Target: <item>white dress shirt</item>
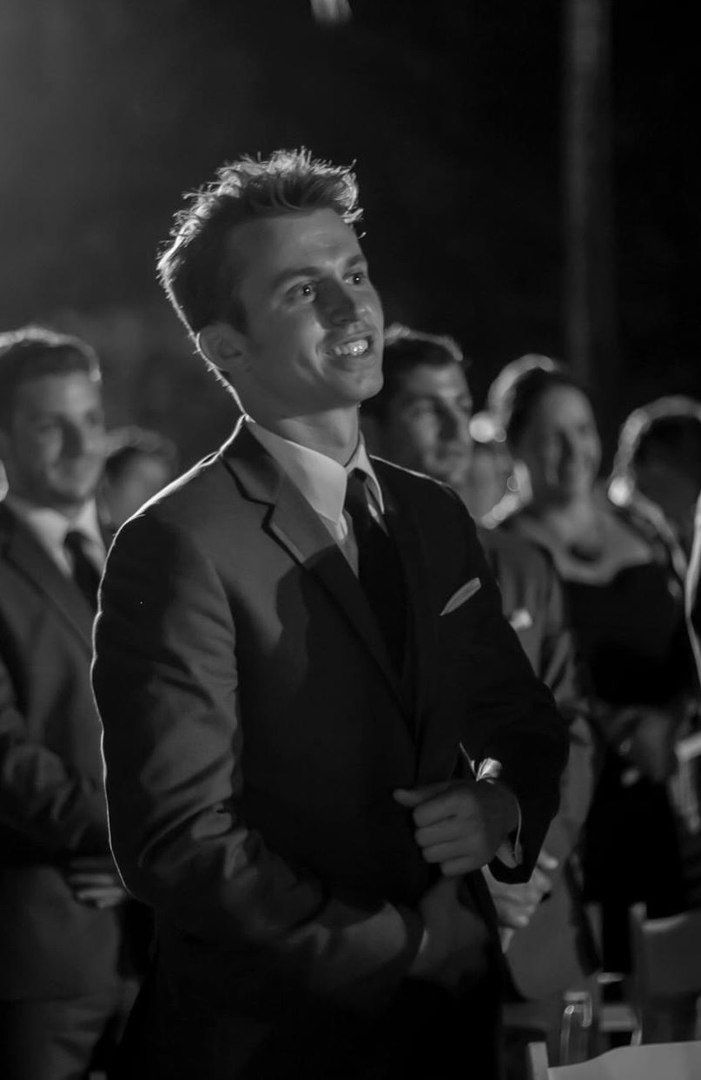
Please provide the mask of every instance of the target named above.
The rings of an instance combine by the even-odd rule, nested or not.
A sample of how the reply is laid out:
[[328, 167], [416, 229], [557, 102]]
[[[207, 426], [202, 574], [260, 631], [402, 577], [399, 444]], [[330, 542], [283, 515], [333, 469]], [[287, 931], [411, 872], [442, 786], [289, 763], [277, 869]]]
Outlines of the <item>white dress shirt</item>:
[[368, 503], [371, 513], [383, 528], [384, 502], [381, 489], [361, 436], [354, 452], [345, 466], [324, 454], [277, 435], [260, 425], [250, 417], [246, 417], [249, 431], [280, 465], [324, 524], [342, 551], [357, 576], [358, 569], [358, 554], [351, 521], [344, 508], [348, 475], [355, 470], [363, 472], [367, 479]]
[[10, 493], [3, 500], [10, 510], [28, 527], [51, 558], [66, 576], [72, 577], [73, 569], [70, 555], [64, 545], [66, 536], [70, 531], [80, 531], [86, 539], [85, 549], [86, 554], [94, 563], [100, 573], [105, 563], [106, 552], [99, 525], [96, 505], [94, 501], [87, 502], [76, 518], [70, 519], [58, 511], [52, 508], [36, 506]]

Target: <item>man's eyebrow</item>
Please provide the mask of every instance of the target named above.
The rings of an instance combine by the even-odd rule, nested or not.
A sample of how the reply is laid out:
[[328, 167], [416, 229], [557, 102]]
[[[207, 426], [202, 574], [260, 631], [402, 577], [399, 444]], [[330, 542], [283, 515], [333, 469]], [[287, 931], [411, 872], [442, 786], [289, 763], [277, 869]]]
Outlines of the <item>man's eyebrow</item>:
[[312, 277], [318, 275], [318, 267], [312, 266], [300, 266], [282, 271], [273, 278], [270, 285], [270, 292], [276, 291], [287, 282], [300, 277]]
[[[314, 265], [310, 265], [290, 268], [282, 271], [274, 277], [270, 285], [270, 292], [274, 292], [284, 286], [287, 282], [303, 277], [316, 277], [319, 273], [319, 267]], [[346, 262], [347, 268], [352, 268], [359, 265], [366, 266], [368, 261], [362, 252], [358, 252], [349, 258]]]

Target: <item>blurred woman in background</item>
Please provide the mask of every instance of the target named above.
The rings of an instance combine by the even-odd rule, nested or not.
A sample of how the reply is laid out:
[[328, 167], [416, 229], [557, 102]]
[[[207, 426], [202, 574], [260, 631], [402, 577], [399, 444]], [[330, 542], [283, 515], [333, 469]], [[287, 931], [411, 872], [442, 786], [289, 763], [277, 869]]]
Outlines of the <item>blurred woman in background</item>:
[[100, 516], [105, 528], [114, 532], [175, 477], [177, 469], [177, 450], [171, 440], [157, 432], [132, 425], [109, 433], [103, 477], [97, 498]]
[[675, 735], [685, 716], [693, 685], [681, 585], [665, 544], [629, 510], [614, 505], [597, 479], [601, 462], [601, 444], [591, 402], [584, 388], [563, 368], [549, 360], [547, 365], [531, 365], [511, 379], [501, 374], [502, 394], [492, 395], [493, 405], [505, 430], [512, 455], [528, 472], [528, 495], [503, 524], [549, 550], [564, 584], [571, 617], [596, 701], [599, 728], [606, 750], [602, 775], [587, 827], [584, 856], [585, 886], [587, 897], [601, 906], [604, 968], [625, 973], [629, 968], [627, 913], [630, 903], [644, 900], [652, 917], [683, 910], [685, 901], [678, 828], [665, 784], [676, 767]]

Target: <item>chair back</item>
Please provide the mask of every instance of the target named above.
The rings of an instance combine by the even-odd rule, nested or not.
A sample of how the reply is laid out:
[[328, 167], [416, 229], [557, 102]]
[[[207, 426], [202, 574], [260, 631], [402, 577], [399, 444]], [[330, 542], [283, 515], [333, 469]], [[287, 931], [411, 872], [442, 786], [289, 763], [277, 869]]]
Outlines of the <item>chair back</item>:
[[665, 918], [647, 918], [644, 904], [639, 904], [630, 909], [631, 939], [636, 997], [644, 1001], [653, 998], [661, 998], [692, 994], [701, 994], [701, 909], [693, 910]]

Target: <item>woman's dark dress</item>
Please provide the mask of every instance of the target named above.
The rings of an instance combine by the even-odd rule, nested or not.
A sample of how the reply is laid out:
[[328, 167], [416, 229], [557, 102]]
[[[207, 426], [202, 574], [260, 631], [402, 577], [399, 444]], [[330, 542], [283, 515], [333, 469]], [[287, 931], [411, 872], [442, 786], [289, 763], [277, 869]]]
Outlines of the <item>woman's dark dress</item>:
[[[593, 585], [575, 581], [564, 581], [572, 621], [591, 680], [593, 693], [606, 704], [622, 707], [638, 704], [663, 707], [688, 684], [688, 653], [683, 639], [685, 630], [681, 592], [675, 577], [658, 561], [621, 568], [610, 583]], [[629, 969], [627, 910], [631, 903], [644, 900], [651, 916], [667, 915], [684, 908], [682, 872], [677, 828], [665, 785], [642, 779], [626, 785], [627, 763], [614, 751], [609, 749], [587, 824], [583, 856], [586, 899], [603, 904], [604, 966], [612, 971]]]
[[602, 913], [603, 961], [605, 970], [629, 971], [628, 907], [643, 900], [651, 916], [663, 916], [686, 908], [680, 825], [672, 809], [666, 785], [639, 778], [630, 783], [631, 766], [618, 752], [611, 734], [611, 721], [618, 709], [637, 705], [664, 708], [693, 685], [691, 656], [684, 616], [683, 589], [668, 549], [638, 516], [615, 510], [626, 527], [646, 541], [653, 555], [649, 561], [624, 564], [609, 580], [593, 580], [597, 575], [575, 574], [570, 578], [542, 531], [519, 512], [506, 520], [505, 525], [544, 545], [556, 559], [569, 609], [570, 622], [574, 630], [593, 698], [605, 707], [599, 711], [603, 753], [602, 771], [585, 829], [582, 853], [585, 901], [599, 903]]

